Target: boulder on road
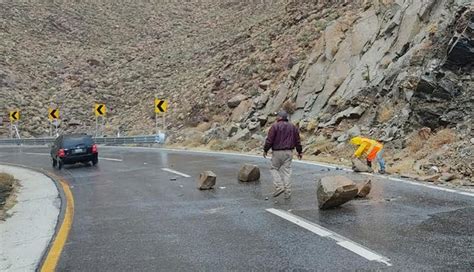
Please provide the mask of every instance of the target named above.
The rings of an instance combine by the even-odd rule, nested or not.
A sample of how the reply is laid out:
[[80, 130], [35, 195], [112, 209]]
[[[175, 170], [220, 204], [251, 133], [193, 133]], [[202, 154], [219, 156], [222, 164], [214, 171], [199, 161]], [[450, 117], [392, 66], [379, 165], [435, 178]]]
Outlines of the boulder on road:
[[372, 186], [371, 180], [368, 180], [363, 183], [358, 185], [358, 192], [357, 197], [364, 198], [370, 193]]
[[238, 179], [243, 182], [249, 182], [256, 181], [260, 179], [260, 171], [257, 165], [248, 164], [244, 164], [241, 168], [239, 172]]
[[354, 172], [367, 172], [372, 173], [374, 172], [373, 169], [359, 159], [355, 158], [353, 159], [352, 160], [352, 168]]
[[358, 193], [358, 189], [356, 183], [344, 176], [327, 176], [322, 178], [321, 178], [318, 184], [317, 193], [318, 203], [320, 209], [327, 209], [339, 206], [355, 198]]
[[199, 186], [197, 187], [201, 190], [207, 190], [211, 189], [215, 186], [217, 177], [216, 174], [211, 171], [205, 171], [200, 174], [200, 175], [198, 183]]

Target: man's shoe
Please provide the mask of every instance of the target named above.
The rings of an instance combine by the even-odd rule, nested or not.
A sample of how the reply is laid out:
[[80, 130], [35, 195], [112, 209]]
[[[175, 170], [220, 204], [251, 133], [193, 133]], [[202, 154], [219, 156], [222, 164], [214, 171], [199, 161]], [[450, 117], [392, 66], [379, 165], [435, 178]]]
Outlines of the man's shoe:
[[379, 170], [379, 174], [386, 174], [386, 171], [384, 170]]
[[285, 189], [283, 188], [277, 188], [275, 192], [273, 193], [273, 197], [277, 197], [283, 193], [284, 191], [285, 193]]

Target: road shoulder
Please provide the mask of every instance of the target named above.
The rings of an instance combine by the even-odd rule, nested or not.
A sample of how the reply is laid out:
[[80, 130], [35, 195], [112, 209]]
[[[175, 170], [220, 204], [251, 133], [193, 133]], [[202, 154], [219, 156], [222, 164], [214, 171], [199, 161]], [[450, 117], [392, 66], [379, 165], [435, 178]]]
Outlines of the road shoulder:
[[60, 207], [61, 203], [58, 190], [53, 180], [41, 173], [19, 167], [0, 165], [0, 172], [4, 172], [12, 174], [19, 181], [20, 187], [17, 193], [17, 202], [15, 206], [7, 212], [9, 215], [5, 221], [0, 221], [0, 242], [2, 250], [0, 260], [0, 271], [32, 271], [36, 270], [54, 234], [60, 211]]

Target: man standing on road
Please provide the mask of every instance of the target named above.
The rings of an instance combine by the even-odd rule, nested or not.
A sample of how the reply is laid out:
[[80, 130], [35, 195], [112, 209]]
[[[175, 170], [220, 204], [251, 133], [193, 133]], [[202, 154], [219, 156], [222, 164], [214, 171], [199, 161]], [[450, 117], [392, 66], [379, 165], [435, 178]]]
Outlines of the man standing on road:
[[266, 158], [268, 151], [272, 148], [272, 160], [271, 173], [273, 177], [275, 189], [273, 196], [276, 197], [285, 192], [285, 198], [290, 198], [291, 194], [291, 181], [290, 179], [292, 170], [291, 168], [291, 164], [293, 157], [293, 149], [296, 149], [299, 159], [302, 159], [302, 147], [298, 128], [289, 122], [288, 121], [288, 113], [284, 111], [278, 112], [278, 114], [276, 123], [272, 125], [268, 133], [265, 144], [263, 156]]

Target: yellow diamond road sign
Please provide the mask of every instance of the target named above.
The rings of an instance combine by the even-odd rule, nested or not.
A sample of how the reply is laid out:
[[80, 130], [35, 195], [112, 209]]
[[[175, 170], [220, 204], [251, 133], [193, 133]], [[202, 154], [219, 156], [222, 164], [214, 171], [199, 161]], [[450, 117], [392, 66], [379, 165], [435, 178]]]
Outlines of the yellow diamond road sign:
[[58, 108], [49, 108], [48, 111], [48, 117], [50, 121], [57, 120], [59, 119], [60, 113]]
[[155, 113], [162, 113], [167, 112], [168, 104], [169, 103], [165, 100], [162, 100], [155, 98]]
[[94, 109], [96, 117], [103, 116], [107, 115], [106, 114], [107, 109], [105, 104], [95, 104], [95, 111]]
[[12, 111], [9, 113], [10, 121], [12, 122], [16, 122], [20, 120], [20, 111], [18, 110], [14, 110], [16, 111]]

